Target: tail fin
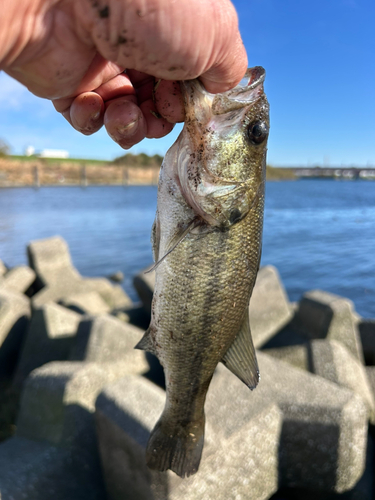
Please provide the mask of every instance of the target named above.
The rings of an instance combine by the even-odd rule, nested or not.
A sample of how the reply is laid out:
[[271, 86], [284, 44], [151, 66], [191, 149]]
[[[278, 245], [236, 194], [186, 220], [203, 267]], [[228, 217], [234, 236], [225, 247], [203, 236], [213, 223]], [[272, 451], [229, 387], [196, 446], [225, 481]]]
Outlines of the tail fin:
[[162, 416], [151, 433], [146, 450], [146, 457], [147, 465], [152, 469], [162, 471], [170, 469], [182, 478], [187, 477], [197, 472], [201, 458], [204, 440], [204, 427], [205, 423], [204, 414], [200, 420], [188, 423], [187, 425], [171, 423], [162, 414]]

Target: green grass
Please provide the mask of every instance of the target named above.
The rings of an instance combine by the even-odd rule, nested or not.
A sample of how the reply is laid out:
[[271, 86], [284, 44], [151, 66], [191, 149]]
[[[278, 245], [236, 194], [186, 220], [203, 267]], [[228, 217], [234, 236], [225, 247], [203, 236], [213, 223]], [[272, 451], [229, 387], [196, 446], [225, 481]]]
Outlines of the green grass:
[[269, 165], [267, 165], [266, 176], [267, 180], [291, 180], [296, 179], [295, 175], [293, 171], [287, 168], [281, 168], [273, 167]]
[[[93, 159], [71, 158], [39, 158], [35, 156], [11, 155], [3, 157], [9, 160], [20, 161], [27, 163], [39, 161], [46, 165], [56, 166], [56, 164], [64, 164], [77, 163], [81, 165], [91, 165], [101, 167], [108, 165], [121, 167], [125, 166], [143, 168], [157, 168], [161, 166], [163, 158], [159, 155], [149, 156], [143, 153], [136, 155], [128, 153], [112, 161], [108, 161]], [[294, 174], [290, 169], [273, 167], [267, 164], [267, 180], [292, 180], [296, 178]]]
[[102, 160], [93, 159], [71, 158], [41, 158], [34, 156], [12, 155], [4, 157], [10, 160], [15, 160], [29, 162], [41, 161], [48, 164], [53, 163], [59, 162], [64, 163], [73, 163], [92, 164], [96, 164], [100, 166], [110, 164], [113, 162]]

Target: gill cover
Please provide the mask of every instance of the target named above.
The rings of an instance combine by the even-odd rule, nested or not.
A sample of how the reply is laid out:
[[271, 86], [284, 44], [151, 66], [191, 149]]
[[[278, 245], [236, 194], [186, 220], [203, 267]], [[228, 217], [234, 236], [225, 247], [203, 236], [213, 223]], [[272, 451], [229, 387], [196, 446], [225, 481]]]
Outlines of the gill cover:
[[211, 142], [220, 139], [220, 130], [225, 127], [226, 133], [237, 130], [246, 112], [259, 98], [263, 93], [263, 84], [265, 76], [265, 71], [261, 66], [248, 69], [240, 84], [233, 89], [218, 95], [207, 92], [198, 80], [180, 82], [184, 98], [186, 118], [185, 123], [186, 133], [185, 140], [181, 141], [177, 161], [178, 175], [182, 193], [189, 206], [209, 225], [219, 227], [228, 227], [245, 217], [256, 200], [259, 188], [254, 190], [254, 186], [251, 187], [251, 179], [240, 183], [234, 179], [225, 179], [213, 174], [209, 169], [210, 162], [215, 161], [215, 153], [210, 145]]

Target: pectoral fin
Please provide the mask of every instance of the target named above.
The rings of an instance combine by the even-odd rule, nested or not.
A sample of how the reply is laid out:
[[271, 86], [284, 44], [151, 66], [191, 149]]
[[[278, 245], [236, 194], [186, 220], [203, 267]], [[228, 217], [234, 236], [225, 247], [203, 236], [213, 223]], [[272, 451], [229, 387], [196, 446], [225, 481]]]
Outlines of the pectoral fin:
[[151, 234], [151, 238], [152, 248], [153, 252], [154, 262], [157, 262], [159, 258], [160, 236], [160, 223], [158, 213], [157, 211], [156, 216], [152, 227]]
[[202, 222], [198, 218], [194, 218], [186, 228], [181, 230], [177, 231], [175, 235], [169, 243], [169, 247], [165, 254], [161, 258], [155, 262], [154, 266], [153, 266], [145, 272], [145, 274], [149, 273], [155, 270], [173, 250], [180, 244], [193, 229], [199, 226]]
[[235, 339], [222, 359], [223, 364], [251, 389], [254, 389], [257, 385], [260, 379], [258, 366], [254, 347], [251, 335], [248, 312], [246, 312], [241, 328]]

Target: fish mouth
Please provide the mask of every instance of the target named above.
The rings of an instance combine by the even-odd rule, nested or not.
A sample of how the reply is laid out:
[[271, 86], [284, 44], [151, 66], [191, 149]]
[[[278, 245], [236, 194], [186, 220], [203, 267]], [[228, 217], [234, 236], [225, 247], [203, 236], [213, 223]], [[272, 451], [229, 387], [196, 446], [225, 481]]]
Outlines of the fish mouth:
[[196, 119], [203, 123], [208, 120], [210, 115], [220, 115], [249, 106], [257, 100], [263, 93], [263, 85], [266, 73], [263, 67], [257, 66], [252, 68], [248, 68], [244, 76], [238, 85], [232, 89], [220, 94], [212, 94], [205, 90], [202, 84], [199, 80], [181, 81], [181, 88], [185, 103], [185, 109], [187, 117], [192, 113]]
[[249, 106], [254, 102], [259, 99], [263, 92], [263, 85], [266, 73], [263, 67], [257, 66], [252, 68], [248, 68], [243, 78], [235, 88], [221, 94], [215, 95], [212, 103], [211, 110], [214, 115], [218, 115]]

